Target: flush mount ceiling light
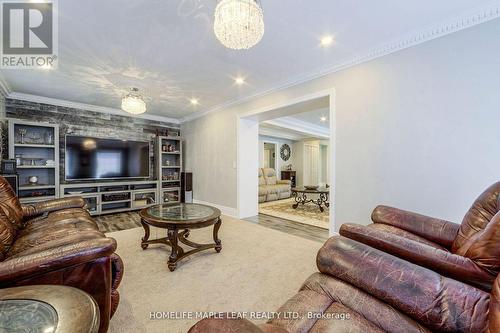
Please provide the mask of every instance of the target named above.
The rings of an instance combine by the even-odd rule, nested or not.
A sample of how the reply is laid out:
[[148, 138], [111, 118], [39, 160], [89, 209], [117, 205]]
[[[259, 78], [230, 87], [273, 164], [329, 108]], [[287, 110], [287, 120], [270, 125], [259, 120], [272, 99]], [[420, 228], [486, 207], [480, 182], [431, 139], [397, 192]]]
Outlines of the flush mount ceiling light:
[[331, 45], [334, 41], [334, 37], [330, 35], [329, 35], [321, 38], [320, 42], [321, 46], [326, 47]]
[[190, 99], [191, 106], [192, 105], [194, 106], [199, 105], [199, 100], [195, 98], [194, 98]]
[[235, 78], [235, 84], [239, 85], [243, 85], [245, 83], [245, 79], [242, 77], [239, 77]]
[[215, 10], [214, 27], [214, 31], [216, 36], [221, 43], [228, 48], [238, 50], [251, 48], [255, 45], [262, 39], [264, 32], [264, 28], [263, 11], [258, 0], [220, 0]]
[[131, 88], [131, 92], [124, 97], [123, 97], [121, 105], [122, 110], [131, 114], [136, 114], [134, 115], [141, 114], [145, 112], [146, 112], [146, 104], [142, 97], [139, 93], [139, 90], [136, 88]]
[[320, 116], [320, 121], [322, 122], [326, 122], [327, 121], [327, 117], [326, 116], [322, 116], [321, 118]]

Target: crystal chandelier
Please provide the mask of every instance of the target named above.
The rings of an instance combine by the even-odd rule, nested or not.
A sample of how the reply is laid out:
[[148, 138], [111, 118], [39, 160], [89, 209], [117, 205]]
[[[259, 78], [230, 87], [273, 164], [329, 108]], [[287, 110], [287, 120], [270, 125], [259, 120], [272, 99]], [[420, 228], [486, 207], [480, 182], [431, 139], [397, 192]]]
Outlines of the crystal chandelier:
[[122, 110], [131, 114], [141, 114], [145, 112], [146, 112], [146, 104], [144, 101], [137, 88], [131, 88], [131, 92], [124, 97], [123, 97], [121, 105]]
[[216, 36], [222, 44], [228, 48], [238, 50], [251, 48], [259, 42], [263, 36], [264, 32], [264, 28], [263, 11], [258, 0], [220, 0], [215, 10], [214, 31]]

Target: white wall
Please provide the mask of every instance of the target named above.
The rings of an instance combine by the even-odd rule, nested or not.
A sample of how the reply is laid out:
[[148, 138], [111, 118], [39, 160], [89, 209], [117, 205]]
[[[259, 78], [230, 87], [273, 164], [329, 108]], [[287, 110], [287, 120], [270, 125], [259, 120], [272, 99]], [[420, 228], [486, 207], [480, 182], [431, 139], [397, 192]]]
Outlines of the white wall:
[[[273, 93], [181, 125], [188, 147], [187, 160], [195, 175], [195, 192], [206, 201], [236, 207], [236, 173], [231, 164], [236, 158], [236, 115], [327, 89], [336, 88], [336, 130], [335, 134], [336, 153], [335, 176], [336, 198], [333, 204], [338, 223], [349, 222], [369, 223], [370, 212], [375, 205], [383, 203], [459, 222], [463, 215], [477, 195], [487, 186], [500, 179], [498, 145], [500, 138], [498, 127], [500, 120], [500, 44], [498, 40], [500, 19], [489, 22], [296, 86]], [[223, 143], [226, 149], [218, 148]]]
[[[193, 193], [194, 199], [232, 208], [237, 208], [236, 181], [237, 153], [236, 138], [237, 124], [235, 115], [229, 117], [224, 113], [215, 113], [181, 125], [181, 133], [185, 141], [183, 147], [185, 155], [185, 170], [193, 173]], [[257, 169], [255, 173], [257, 178]]]

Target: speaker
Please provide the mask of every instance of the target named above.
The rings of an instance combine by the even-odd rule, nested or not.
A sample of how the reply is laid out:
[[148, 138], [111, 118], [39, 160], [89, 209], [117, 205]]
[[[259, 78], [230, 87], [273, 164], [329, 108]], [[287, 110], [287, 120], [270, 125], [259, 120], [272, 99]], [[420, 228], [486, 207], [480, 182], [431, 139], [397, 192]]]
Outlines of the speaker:
[[193, 201], [193, 177], [191, 172], [182, 172], [181, 175], [181, 202], [186, 203], [192, 203]]
[[18, 175], [12, 174], [2, 174], [1, 176], [7, 180], [7, 181], [13, 189], [17, 197], [18, 195], [19, 197], [18, 190]]
[[2, 174], [16, 174], [16, 160], [2, 160], [1, 163], [1, 170], [0, 170]]

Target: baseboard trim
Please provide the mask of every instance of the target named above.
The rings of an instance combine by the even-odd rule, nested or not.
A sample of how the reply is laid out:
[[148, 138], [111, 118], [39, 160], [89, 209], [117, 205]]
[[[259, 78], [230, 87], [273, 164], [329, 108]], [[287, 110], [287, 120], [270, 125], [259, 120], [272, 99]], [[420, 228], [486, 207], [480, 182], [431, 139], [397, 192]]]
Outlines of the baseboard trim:
[[230, 217], [237, 218], [238, 218], [238, 210], [235, 208], [224, 206], [195, 199], [194, 198], [193, 202], [198, 204], [202, 204], [212, 206], [220, 210], [222, 214]]

